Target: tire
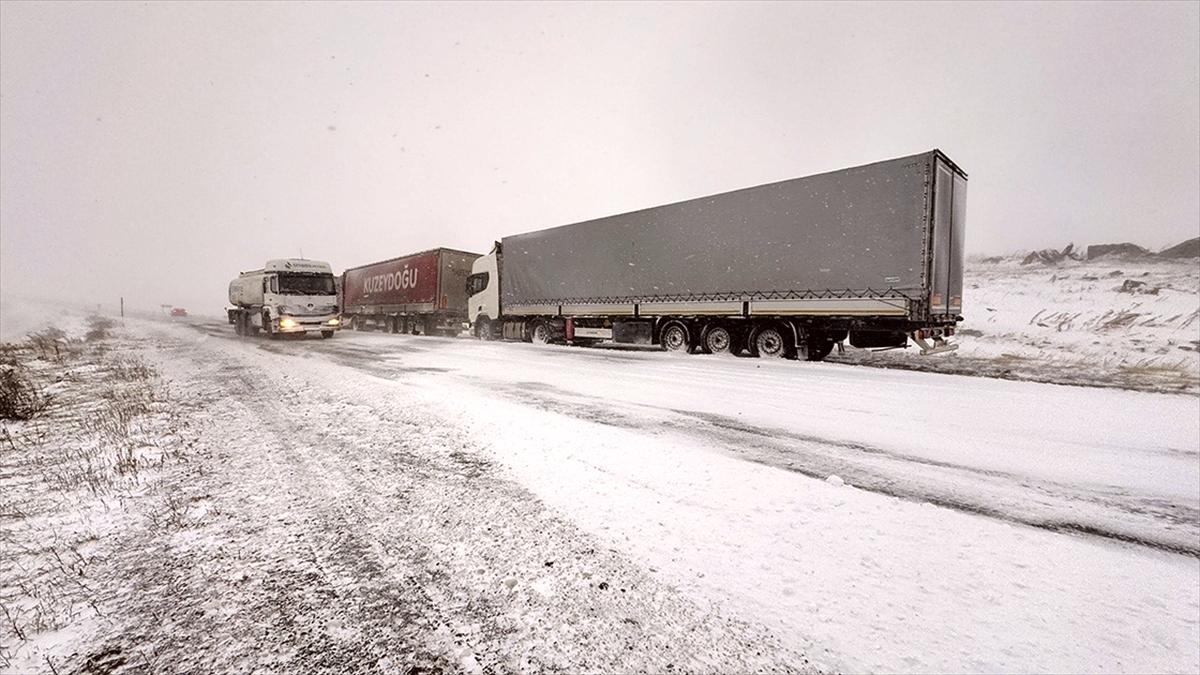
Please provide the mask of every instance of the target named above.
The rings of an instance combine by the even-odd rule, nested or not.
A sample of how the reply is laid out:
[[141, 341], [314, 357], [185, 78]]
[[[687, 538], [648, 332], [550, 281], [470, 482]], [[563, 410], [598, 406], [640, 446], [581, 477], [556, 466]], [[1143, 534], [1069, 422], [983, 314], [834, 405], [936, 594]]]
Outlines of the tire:
[[550, 327], [544, 322], [538, 321], [533, 324], [530, 330], [530, 340], [533, 344], [544, 345], [548, 344], [551, 339]]
[[242, 337], [245, 333], [243, 319], [243, 314], [239, 311], [234, 318], [234, 322], [235, 334]]
[[495, 339], [491, 321], [486, 318], [479, 318], [476, 323], [476, 328], [475, 333], [477, 338], [484, 341], [492, 341]]
[[324, 339], [329, 339], [333, 337], [334, 333], [334, 331], [321, 331], [321, 338]]
[[[279, 338], [280, 334], [272, 329], [272, 325], [267, 315], [263, 313], [262, 320], [262, 329], [266, 334], [268, 338], [274, 340]], [[247, 325], [249, 327], [249, 317], [246, 317]]]
[[687, 328], [683, 323], [676, 321], [671, 321], [661, 331], [659, 340], [661, 345], [666, 351], [684, 353], [690, 351], [690, 334]]
[[709, 328], [705, 333], [702, 343], [702, 347], [706, 353], [721, 354], [729, 354], [733, 352], [733, 347], [736, 336], [725, 326], [716, 325]]
[[791, 350], [788, 346], [784, 331], [777, 325], [768, 325], [756, 331], [751, 342], [753, 352], [760, 357], [769, 358], [791, 358]]
[[833, 341], [827, 340], [809, 341], [806, 357], [807, 361], [823, 361], [832, 351], [835, 345]]

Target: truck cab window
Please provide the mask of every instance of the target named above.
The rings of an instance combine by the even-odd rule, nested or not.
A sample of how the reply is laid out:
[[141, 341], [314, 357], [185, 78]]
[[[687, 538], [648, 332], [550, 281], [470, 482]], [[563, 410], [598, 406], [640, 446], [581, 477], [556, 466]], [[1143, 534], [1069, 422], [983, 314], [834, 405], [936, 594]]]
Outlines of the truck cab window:
[[467, 277], [466, 291], [468, 295], [473, 295], [487, 288], [489, 279], [489, 273], [484, 272], [471, 275]]
[[274, 287], [278, 288], [277, 292], [282, 294], [301, 295], [335, 295], [334, 281], [332, 275], [305, 274], [293, 273], [284, 273], [275, 276], [272, 282]]

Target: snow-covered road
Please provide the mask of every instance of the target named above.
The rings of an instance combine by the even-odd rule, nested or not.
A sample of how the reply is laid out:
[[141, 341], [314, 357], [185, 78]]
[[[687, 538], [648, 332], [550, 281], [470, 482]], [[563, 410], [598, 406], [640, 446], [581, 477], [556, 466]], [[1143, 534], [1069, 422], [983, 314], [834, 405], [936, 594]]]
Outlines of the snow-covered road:
[[[446, 437], [465, 439], [460, 453], [497, 463], [503, 476], [533, 493], [555, 514], [634, 562], [652, 578], [729, 620], [749, 623], [780, 639], [777, 664], [800, 652], [829, 669], [904, 671], [1195, 671], [1200, 668], [1200, 404], [1196, 398], [844, 366], [485, 342], [345, 332], [331, 341], [234, 340], [228, 326], [201, 323], [168, 331], [193, 343], [195, 355], [220, 354], [268, 374], [288, 371], [288, 384], [297, 391], [328, 391], [348, 405], [411, 407]], [[312, 444], [329, 461], [391, 442], [387, 433], [374, 430], [369, 444]], [[354, 421], [337, 418], [332, 436], [360, 439]], [[329, 402], [304, 411], [311, 418], [338, 412]], [[287, 399], [303, 410], [307, 396]]]

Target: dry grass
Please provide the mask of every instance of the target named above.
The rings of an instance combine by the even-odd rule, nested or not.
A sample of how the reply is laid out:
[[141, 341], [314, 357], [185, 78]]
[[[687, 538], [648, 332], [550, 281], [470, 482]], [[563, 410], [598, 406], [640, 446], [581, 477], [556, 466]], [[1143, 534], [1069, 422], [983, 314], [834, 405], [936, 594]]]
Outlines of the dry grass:
[[52, 400], [30, 376], [27, 370], [22, 364], [16, 363], [0, 365], [0, 419], [15, 420], [31, 420], [44, 412]]
[[[20, 645], [84, 619], [104, 619], [106, 597], [92, 550], [119, 535], [118, 524], [128, 517], [123, 506], [136, 496], [155, 489], [157, 472], [169, 461], [179, 459], [187, 444], [177, 435], [178, 418], [167, 403], [166, 391], [153, 368], [128, 350], [128, 344], [111, 340], [112, 321], [94, 316], [85, 340], [72, 340], [53, 327], [0, 349], [0, 405], [12, 400], [37, 410], [21, 416], [19, 423], [0, 424], [0, 670], [7, 669]], [[166, 502], [157, 518], [166, 526], [182, 517], [180, 507]], [[86, 664], [46, 663], [42, 666], [62, 672], [86, 669]]]

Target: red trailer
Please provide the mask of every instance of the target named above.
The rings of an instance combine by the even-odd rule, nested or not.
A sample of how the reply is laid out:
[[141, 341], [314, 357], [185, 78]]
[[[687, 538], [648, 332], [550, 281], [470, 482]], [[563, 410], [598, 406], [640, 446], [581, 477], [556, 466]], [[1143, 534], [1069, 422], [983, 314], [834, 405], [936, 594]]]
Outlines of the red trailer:
[[439, 248], [348, 269], [341, 276], [341, 285], [343, 322], [357, 330], [373, 329], [396, 333], [456, 335], [463, 329], [467, 312], [467, 299], [465, 281], [478, 254], [444, 248]]

